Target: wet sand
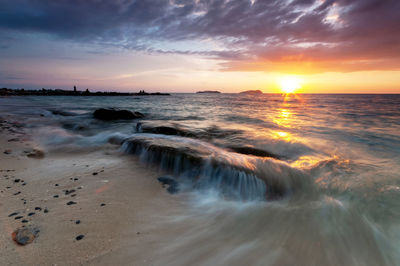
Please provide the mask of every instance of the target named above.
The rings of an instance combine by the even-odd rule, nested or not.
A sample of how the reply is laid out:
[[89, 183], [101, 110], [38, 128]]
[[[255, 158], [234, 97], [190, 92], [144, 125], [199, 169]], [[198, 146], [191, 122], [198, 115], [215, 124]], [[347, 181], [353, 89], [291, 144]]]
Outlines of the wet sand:
[[[158, 260], [156, 256], [156, 244], [168, 240], [167, 228], [152, 226], [168, 213], [171, 208], [179, 208], [177, 198], [168, 194], [157, 181], [158, 173], [142, 165], [134, 158], [120, 154], [117, 147], [111, 145], [96, 151], [67, 153], [62, 151], [44, 152], [44, 158], [27, 157], [35, 144], [28, 140], [9, 141], [15, 134], [4, 130], [0, 135], [0, 231], [0, 265], [149, 265], [153, 265], [153, 260]], [[38, 237], [30, 244], [23, 246], [18, 245], [11, 239], [12, 231], [23, 226], [34, 226], [40, 230]], [[8, 215], [17, 212], [12, 217]]]

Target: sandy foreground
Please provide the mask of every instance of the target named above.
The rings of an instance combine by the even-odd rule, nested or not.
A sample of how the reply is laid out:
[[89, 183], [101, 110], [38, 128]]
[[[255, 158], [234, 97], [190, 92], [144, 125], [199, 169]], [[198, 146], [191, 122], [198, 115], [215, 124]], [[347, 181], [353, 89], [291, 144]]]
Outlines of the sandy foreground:
[[[100, 150], [74, 152], [56, 151], [44, 151], [44, 157], [33, 152], [37, 145], [29, 139], [3, 128], [0, 136], [0, 265], [159, 265], [160, 259], [157, 250], [159, 246], [167, 245], [174, 233], [162, 224], [163, 219], [169, 215], [171, 209], [180, 209], [179, 197], [168, 194], [156, 180], [160, 174], [144, 166], [132, 156], [120, 154], [117, 146], [110, 145]], [[38, 236], [32, 243], [25, 246], [18, 245], [11, 239], [12, 231], [25, 225], [37, 227], [40, 231]], [[76, 240], [77, 235], [83, 235], [82, 240]], [[10, 217], [15, 211], [19, 214]], [[19, 216], [24, 216], [19, 219], [14, 219]], [[67, 205], [71, 201], [75, 203]]]

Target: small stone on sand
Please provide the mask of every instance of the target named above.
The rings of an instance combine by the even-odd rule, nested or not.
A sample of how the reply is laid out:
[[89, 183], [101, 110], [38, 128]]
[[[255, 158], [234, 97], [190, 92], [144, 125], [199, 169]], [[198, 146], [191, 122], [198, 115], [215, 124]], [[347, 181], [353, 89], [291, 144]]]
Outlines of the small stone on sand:
[[77, 203], [73, 201], [69, 201], [68, 203], [67, 201], [67, 205], [70, 205], [77, 204]]
[[84, 237], [84, 235], [78, 235], [76, 238], [77, 241], [82, 240]]

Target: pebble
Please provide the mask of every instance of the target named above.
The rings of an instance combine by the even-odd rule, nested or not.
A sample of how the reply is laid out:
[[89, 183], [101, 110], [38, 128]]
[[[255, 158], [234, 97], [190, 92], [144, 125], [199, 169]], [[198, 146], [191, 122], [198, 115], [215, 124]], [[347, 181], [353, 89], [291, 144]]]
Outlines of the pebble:
[[106, 204], [105, 203], [101, 203], [100, 206], [105, 206]]
[[35, 210], [41, 211], [43, 209], [40, 207], [35, 207]]
[[76, 220], [75, 222], [76, 224], [80, 224], [82, 222], [80, 220]]
[[26, 228], [20, 228], [15, 230], [12, 234], [12, 238], [17, 244], [21, 245], [25, 245], [31, 243], [36, 237], [40, 231], [36, 228], [28, 227], [24, 227]]
[[16, 212], [14, 212], [10, 214], [9, 213], [8, 217], [11, 217], [16, 215], [20, 213]]
[[25, 219], [20, 222], [24, 223], [28, 223], [28, 220]]
[[70, 201], [65, 204], [70, 205], [77, 204], [77, 203], [73, 201]]
[[53, 198], [58, 198], [60, 196], [58, 195], [54, 195]]
[[35, 212], [31, 212], [27, 215], [30, 216], [36, 215], [35, 214]]
[[22, 216], [16, 216], [14, 219], [16, 220], [21, 219], [24, 217]]
[[44, 210], [44, 213], [48, 213], [49, 211], [46, 207]]
[[77, 241], [82, 240], [84, 237], [84, 235], [78, 235], [76, 238]]
[[93, 173], [91, 174], [93, 175], [97, 175], [99, 173], [95, 172]]

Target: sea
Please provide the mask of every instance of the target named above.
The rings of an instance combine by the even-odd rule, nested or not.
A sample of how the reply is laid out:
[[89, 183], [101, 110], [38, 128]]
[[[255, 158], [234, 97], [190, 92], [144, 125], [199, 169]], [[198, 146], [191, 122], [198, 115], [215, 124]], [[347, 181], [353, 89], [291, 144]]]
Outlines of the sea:
[[[400, 265], [400, 95], [300, 94], [263, 94], [259, 95], [202, 93], [204, 94], [172, 94], [168, 96], [30, 96], [0, 97], [0, 118], [18, 117], [18, 121], [45, 150], [65, 147], [83, 149], [100, 148], [106, 145], [116, 145], [122, 154], [136, 158], [147, 167], [157, 170], [169, 183], [169, 192], [189, 206], [187, 212], [168, 222], [191, 224], [189, 228], [176, 235], [164, 252], [163, 265]], [[98, 108], [115, 108], [143, 113], [143, 117], [131, 120], [102, 120], [94, 118], [93, 113]]]

